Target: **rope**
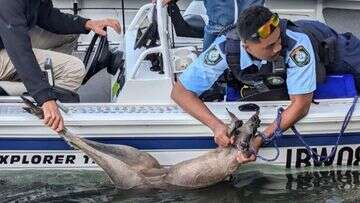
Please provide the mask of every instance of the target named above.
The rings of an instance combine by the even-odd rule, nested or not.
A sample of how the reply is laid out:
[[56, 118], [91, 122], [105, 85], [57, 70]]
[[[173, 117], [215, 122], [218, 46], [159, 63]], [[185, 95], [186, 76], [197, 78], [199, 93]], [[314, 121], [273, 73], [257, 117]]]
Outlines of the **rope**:
[[[322, 156], [320, 155], [308, 145], [302, 136], [296, 128], [295, 126], [292, 126], [291, 129], [298, 138], [303, 144], [314, 160], [315, 161], [320, 163], [325, 162], [331, 159], [335, 154], [337, 150], [341, 137], [343, 136], [346, 129], [351, 120], [351, 118], [355, 109], [358, 100], [358, 96], [355, 96], [353, 100], [352, 104], [345, 117], [340, 131], [334, 146], [331, 151], [331, 153], [327, 156]], [[256, 153], [256, 151], [252, 149], [250, 150], [252, 154], [257, 155], [255, 156], [265, 161], [274, 161], [279, 157], [280, 151], [278, 146], [277, 145], [277, 139], [283, 136], [283, 131], [280, 126], [281, 122], [281, 116], [284, 110], [281, 106], [277, 111], [277, 117], [275, 121], [276, 125], [276, 127], [274, 133], [272, 137], [268, 138], [262, 133], [261, 132], [257, 133], [261, 136], [264, 144], [268, 144], [272, 142], [277, 152], [274, 158], [266, 158]]]

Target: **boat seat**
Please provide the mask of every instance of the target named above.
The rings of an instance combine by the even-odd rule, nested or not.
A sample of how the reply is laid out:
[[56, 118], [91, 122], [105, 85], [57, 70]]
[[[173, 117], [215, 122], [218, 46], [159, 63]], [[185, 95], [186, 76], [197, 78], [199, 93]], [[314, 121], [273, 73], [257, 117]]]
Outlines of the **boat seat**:
[[181, 15], [179, 7], [173, 2], [168, 5], [168, 13], [174, 26], [175, 31], [177, 36], [180, 37], [203, 38], [204, 34], [204, 27], [208, 22], [208, 18], [206, 14], [206, 10], [203, 1], [196, 0], [192, 1], [185, 11], [183, 16]]
[[184, 20], [192, 27], [197, 30], [204, 30], [205, 26], [208, 22], [208, 17], [206, 14], [206, 9], [202, 0], [193, 0], [186, 9], [183, 16]]
[[359, 25], [358, 20], [360, 17], [360, 10], [358, 9], [352, 9], [332, 8], [324, 8], [323, 11], [324, 21], [325, 19], [326, 24], [330, 26], [338, 32], [342, 33], [346, 32], [350, 32], [356, 36], [356, 37], [360, 37], [360, 23]]
[[[0, 96], [21, 96], [25, 94], [27, 94], [27, 90], [22, 82], [14, 81], [0, 81]], [[80, 102], [80, 100], [79, 95], [75, 92], [59, 87], [53, 87], [53, 91], [56, 96], [61, 102], [68, 103], [76, 103]]]
[[337, 75], [328, 75], [326, 78], [325, 83], [316, 85], [318, 86], [314, 93], [314, 99], [322, 99], [343, 98], [349, 98], [353, 97], [357, 95], [357, 92], [353, 75], [351, 74], [341, 74]]
[[[324, 99], [347, 98], [351, 98], [357, 95], [357, 92], [353, 75], [351, 74], [340, 74], [338, 75], [328, 75], [325, 80], [324, 84], [317, 84], [317, 88], [314, 92], [314, 99]], [[262, 93], [257, 95], [246, 101], [264, 101], [275, 100], [271, 98], [275, 98], [280, 93], [275, 91], [270, 94], [269, 96], [269, 92]], [[226, 89], [226, 101], [238, 101], [240, 98], [240, 91], [229, 86]], [[282, 96], [279, 97], [283, 98]]]
[[201, 31], [199, 30], [204, 30], [206, 24], [202, 16], [200, 15], [189, 14], [189, 15], [184, 16], [184, 20], [194, 29], [197, 30]]
[[27, 91], [25, 87], [22, 82], [12, 81], [0, 81], [0, 96], [20, 96], [24, 94]]

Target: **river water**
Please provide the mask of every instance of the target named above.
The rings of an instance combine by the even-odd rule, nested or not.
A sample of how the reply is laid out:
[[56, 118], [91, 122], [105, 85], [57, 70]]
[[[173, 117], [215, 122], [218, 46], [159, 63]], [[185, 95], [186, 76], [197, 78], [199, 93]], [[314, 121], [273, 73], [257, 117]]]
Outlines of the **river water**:
[[252, 165], [240, 168], [239, 173], [230, 180], [204, 189], [176, 191], [150, 191], [146, 192], [128, 191], [119, 191], [114, 188], [105, 174], [100, 171], [50, 171], [40, 170], [36, 171], [32, 170], [28, 171], [0, 171], [0, 202], [97, 202], [172, 202], [323, 202], [327, 203], [344, 202], [360, 202], [360, 168], [339, 168], [311, 169], [299, 171], [288, 171], [276, 167]]

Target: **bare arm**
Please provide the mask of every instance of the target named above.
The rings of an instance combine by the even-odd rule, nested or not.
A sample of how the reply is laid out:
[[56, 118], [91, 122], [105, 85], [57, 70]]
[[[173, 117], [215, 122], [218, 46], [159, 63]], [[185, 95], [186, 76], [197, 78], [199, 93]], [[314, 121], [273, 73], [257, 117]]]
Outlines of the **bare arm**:
[[[280, 125], [281, 129], [286, 130], [292, 126], [298, 121], [304, 117], [305, 116], [306, 116], [310, 108], [313, 96], [313, 92], [308, 94], [298, 95], [290, 95], [291, 104], [290, 104], [282, 114], [282, 118], [281, 123]], [[267, 136], [272, 136], [276, 128], [276, 123], [274, 122], [266, 128], [263, 133]], [[257, 149], [260, 147], [262, 143], [260, 138], [259, 138], [254, 142]]]
[[230, 144], [230, 140], [227, 134], [227, 126], [210, 111], [207, 107], [196, 95], [189, 91], [185, 89], [181, 82], [176, 82], [172, 90], [171, 94], [171, 98], [184, 110], [192, 116], [207, 126], [213, 131], [215, 137], [215, 141], [219, 146], [225, 147]]
[[[307, 115], [308, 111], [309, 111], [313, 96], [313, 92], [308, 94], [298, 95], [290, 95], [291, 104], [287, 107], [287, 108], [282, 114], [281, 124], [280, 125], [281, 129], [286, 130], [292, 126], [298, 121]], [[251, 157], [247, 157], [242, 153], [238, 153], [237, 160], [238, 162], [243, 164], [248, 162], [255, 161], [256, 158], [253, 154]], [[276, 128], [276, 125], [275, 120], [272, 124], [267, 127], [264, 131], [265, 136], [270, 137], [272, 136]], [[258, 137], [256, 137], [252, 142], [253, 146], [256, 151], [260, 148], [263, 143], [262, 142], [262, 138]]]

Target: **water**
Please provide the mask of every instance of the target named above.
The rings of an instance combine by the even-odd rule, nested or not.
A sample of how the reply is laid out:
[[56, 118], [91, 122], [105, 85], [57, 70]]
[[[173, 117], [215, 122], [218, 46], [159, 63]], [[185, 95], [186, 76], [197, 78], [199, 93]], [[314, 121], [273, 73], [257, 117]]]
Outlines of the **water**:
[[107, 202], [206, 202], [323, 202], [327, 203], [344, 202], [360, 202], [360, 168], [353, 168], [323, 169], [321, 171], [317, 169], [312, 169], [305, 171], [287, 171], [272, 167], [247, 166], [241, 169], [237, 175], [229, 182], [221, 183], [211, 187], [197, 190], [170, 191], [150, 191], [146, 192], [132, 191], [117, 191], [103, 172], [97, 171], [0, 171], [0, 202]]

